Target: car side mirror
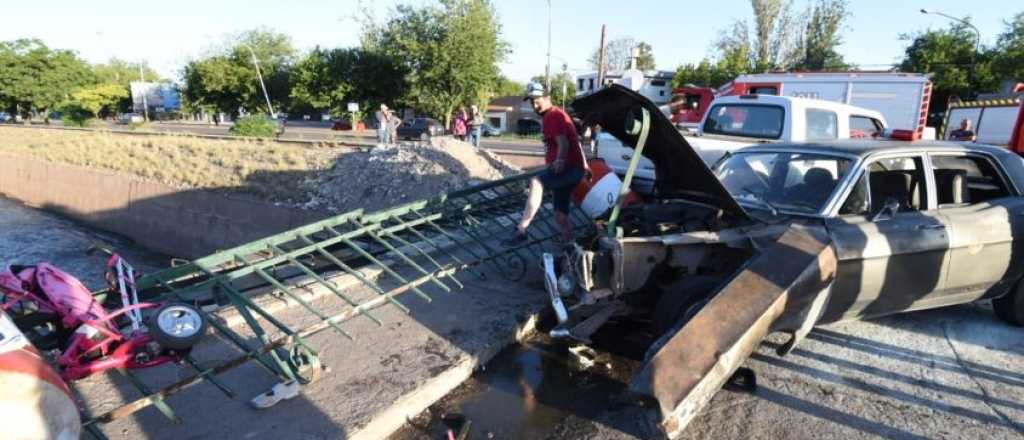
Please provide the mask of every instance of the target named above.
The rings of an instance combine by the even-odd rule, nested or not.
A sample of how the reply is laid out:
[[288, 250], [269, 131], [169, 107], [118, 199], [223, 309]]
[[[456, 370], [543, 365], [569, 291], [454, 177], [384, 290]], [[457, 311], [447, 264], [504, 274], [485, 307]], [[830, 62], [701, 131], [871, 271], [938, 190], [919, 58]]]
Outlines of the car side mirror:
[[899, 204], [898, 200], [892, 197], [888, 197], [883, 206], [872, 218], [872, 222], [882, 221], [891, 219], [899, 210]]

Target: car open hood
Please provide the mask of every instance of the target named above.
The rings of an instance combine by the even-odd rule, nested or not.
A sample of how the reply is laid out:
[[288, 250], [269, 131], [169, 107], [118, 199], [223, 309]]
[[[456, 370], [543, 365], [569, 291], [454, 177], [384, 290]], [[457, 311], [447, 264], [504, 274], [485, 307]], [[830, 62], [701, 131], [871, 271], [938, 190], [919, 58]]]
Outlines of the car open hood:
[[625, 146], [635, 147], [639, 136], [626, 133], [626, 118], [640, 119], [640, 108], [647, 108], [651, 117], [649, 135], [642, 154], [653, 162], [657, 178], [658, 189], [665, 195], [685, 198], [718, 207], [728, 213], [741, 218], [749, 218], [747, 214], [730, 194], [679, 132], [655, 105], [643, 96], [620, 85], [614, 84], [595, 93], [575, 100], [572, 105], [576, 114], [588, 125], [600, 125], [602, 129], [620, 140]]

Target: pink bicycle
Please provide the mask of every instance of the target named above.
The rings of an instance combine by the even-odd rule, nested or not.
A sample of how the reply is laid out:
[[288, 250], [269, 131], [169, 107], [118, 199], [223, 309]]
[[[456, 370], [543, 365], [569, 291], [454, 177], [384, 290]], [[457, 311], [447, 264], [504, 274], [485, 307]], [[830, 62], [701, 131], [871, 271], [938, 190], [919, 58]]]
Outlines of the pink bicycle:
[[106, 279], [112, 290], [120, 294], [121, 308], [109, 312], [78, 279], [48, 263], [40, 263], [34, 266], [10, 266], [0, 273], [0, 293], [4, 294], [3, 309], [23, 318], [15, 320], [26, 334], [55, 339], [54, 347], [62, 351], [56, 361], [65, 381], [77, 380], [112, 368], [141, 369], [181, 360], [205, 333], [206, 325], [198, 309], [188, 304], [171, 302], [165, 303], [139, 302], [135, 285], [136, 271], [119, 256], [108, 251], [111, 255], [107, 263]]

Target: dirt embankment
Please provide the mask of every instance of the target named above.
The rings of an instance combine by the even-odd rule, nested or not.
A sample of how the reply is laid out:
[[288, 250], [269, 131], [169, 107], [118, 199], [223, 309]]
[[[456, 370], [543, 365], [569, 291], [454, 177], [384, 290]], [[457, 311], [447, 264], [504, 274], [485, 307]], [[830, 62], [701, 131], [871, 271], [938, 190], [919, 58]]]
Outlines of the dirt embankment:
[[373, 210], [419, 199], [432, 197], [482, 181], [497, 179], [518, 173], [519, 169], [502, 161], [489, 153], [477, 150], [466, 143], [443, 138], [428, 145], [405, 144], [374, 149], [368, 152], [322, 144], [308, 146], [247, 140], [215, 140], [184, 136], [137, 136], [111, 133], [21, 129], [0, 127], [0, 152], [39, 158], [45, 160], [116, 171], [186, 189], [212, 189], [247, 195], [275, 203], [309, 209], [325, 209], [339, 213], [358, 208]]

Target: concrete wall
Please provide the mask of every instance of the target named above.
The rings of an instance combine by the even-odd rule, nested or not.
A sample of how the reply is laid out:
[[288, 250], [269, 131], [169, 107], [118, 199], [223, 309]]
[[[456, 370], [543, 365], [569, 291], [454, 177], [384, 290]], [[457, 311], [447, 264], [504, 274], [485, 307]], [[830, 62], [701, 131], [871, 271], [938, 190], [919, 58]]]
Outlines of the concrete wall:
[[97, 228], [124, 236], [151, 250], [178, 257], [195, 258], [331, 216], [326, 212], [306, 211], [228, 195], [208, 190], [190, 190], [142, 180], [118, 173], [9, 155], [0, 154], [0, 192], [27, 205], [56, 212]]

